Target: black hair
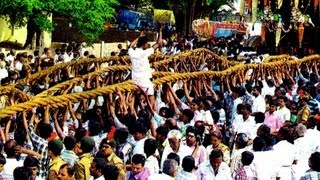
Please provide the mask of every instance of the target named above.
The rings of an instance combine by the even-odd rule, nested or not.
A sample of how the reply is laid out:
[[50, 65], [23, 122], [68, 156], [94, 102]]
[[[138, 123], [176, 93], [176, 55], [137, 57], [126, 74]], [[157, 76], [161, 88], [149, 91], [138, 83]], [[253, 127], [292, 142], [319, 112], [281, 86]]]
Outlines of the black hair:
[[268, 135], [269, 135], [271, 131], [270, 127], [264, 124], [262, 124], [258, 129], [262, 131], [263, 132], [263, 136]]
[[220, 118], [220, 115], [218, 111], [215, 111], [211, 112], [211, 114], [215, 124], [217, 124]]
[[171, 152], [173, 153], [168, 154], [167, 159], [171, 159], [175, 160], [178, 164], [179, 167], [180, 163], [180, 156], [178, 154]]
[[133, 131], [135, 133], [140, 133], [145, 135], [147, 133], [147, 129], [144, 125], [143, 123], [139, 122], [137, 122]]
[[39, 136], [46, 140], [48, 139], [53, 131], [53, 129], [51, 125], [46, 123], [41, 123], [43, 124], [39, 124], [38, 131], [39, 129]]
[[85, 137], [85, 136], [87, 132], [88, 131], [84, 128], [77, 128], [75, 132], [75, 134], [76, 142], [80, 142], [83, 137]]
[[128, 130], [124, 128], [119, 128], [121, 129], [117, 129], [115, 132], [114, 139], [120, 143], [120, 144], [125, 143], [129, 135], [129, 134]]
[[32, 173], [31, 169], [30, 169], [26, 167], [16, 167], [13, 172], [14, 180], [28, 180], [32, 174]]
[[196, 136], [198, 135], [198, 131], [197, 128], [196, 128], [193, 126], [188, 126], [186, 130], [186, 135], [190, 134], [188, 133], [193, 133], [195, 137]]
[[15, 157], [15, 149], [16, 145], [17, 145], [15, 140], [11, 139], [7, 141], [6, 142], [4, 145], [4, 151], [6, 154], [8, 159], [9, 158]]
[[244, 166], [247, 166], [251, 164], [254, 158], [254, 154], [252, 152], [248, 151], [244, 151], [241, 155], [242, 155], [241, 157], [241, 161]]
[[38, 159], [34, 157], [29, 155], [30, 156], [25, 157], [27, 158], [25, 159], [23, 164], [25, 164], [22, 166], [27, 167], [39, 167], [39, 163]]
[[185, 156], [182, 161], [182, 167], [184, 171], [188, 172], [192, 172], [192, 171], [195, 167], [195, 161], [193, 157], [191, 156]]
[[67, 163], [66, 163], [62, 165], [61, 164], [60, 169], [62, 169], [66, 168], [67, 170], [67, 172], [69, 176], [73, 176], [75, 174], [75, 170], [73, 166]]
[[156, 133], [164, 137], [167, 137], [169, 131], [168, 128], [167, 128], [163, 126], [159, 126], [156, 130]]
[[261, 151], [266, 147], [266, 143], [264, 139], [260, 137], [256, 137], [253, 141], [253, 150], [256, 151]]
[[139, 37], [138, 41], [136, 46], [139, 48], [143, 46], [144, 44], [148, 43], [148, 40], [146, 36], [141, 36], [143, 37]]
[[261, 87], [259, 86], [254, 86], [253, 89], [256, 89], [261, 95]]
[[244, 133], [238, 133], [236, 137], [235, 141], [238, 145], [240, 149], [245, 148], [247, 145], [249, 140], [248, 136]]
[[142, 164], [140, 165], [144, 166], [146, 159], [142, 154], [137, 154], [133, 155], [133, 156], [131, 160], [132, 160], [132, 163], [137, 164]]
[[310, 161], [310, 168], [315, 171], [320, 172], [320, 152], [316, 152], [312, 153], [309, 159]]
[[157, 141], [153, 139], [147, 139], [146, 141], [145, 139], [144, 147], [144, 151], [147, 157], [151, 156], [152, 155], [156, 152], [157, 146]]
[[93, 159], [93, 163], [94, 161], [96, 163], [95, 168], [101, 170], [101, 172], [102, 172], [104, 168], [107, 163], [105, 159], [103, 158], [97, 158], [97, 157]]
[[0, 164], [5, 165], [6, 163], [6, 157], [5, 159], [4, 155], [0, 154]]
[[184, 116], [188, 117], [188, 121], [190, 122], [193, 118], [194, 116], [194, 112], [192, 110], [188, 109], [185, 109], [181, 111], [181, 114], [186, 115]]
[[106, 165], [103, 170], [103, 173], [105, 180], [116, 180], [118, 179], [119, 171], [117, 167], [112, 165]]
[[263, 123], [265, 119], [265, 114], [261, 112], [257, 112], [255, 115], [255, 122], [258, 123]]
[[66, 136], [63, 141], [64, 145], [66, 149], [67, 150], [71, 150], [75, 147], [76, 143], [76, 138], [73, 136]]
[[223, 158], [223, 154], [221, 150], [214, 150], [216, 149], [212, 150], [209, 156], [209, 159], [212, 160], [217, 158], [221, 158], [219, 157]]

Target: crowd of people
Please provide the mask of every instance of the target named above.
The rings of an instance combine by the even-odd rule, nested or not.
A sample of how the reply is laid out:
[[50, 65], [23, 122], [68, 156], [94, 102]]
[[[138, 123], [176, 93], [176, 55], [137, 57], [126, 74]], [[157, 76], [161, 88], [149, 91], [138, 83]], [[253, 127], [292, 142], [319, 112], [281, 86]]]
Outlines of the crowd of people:
[[[261, 67], [255, 71], [248, 71], [245, 81], [232, 83], [232, 77], [219, 79], [202, 78], [198, 80], [186, 80], [164, 84], [155, 88], [151, 80], [153, 74], [147, 58], [162, 46], [161, 52], [171, 55], [198, 47], [212, 47], [212, 43], [216, 46], [216, 53], [236, 57], [241, 51], [240, 41], [236, 38], [199, 44], [190, 37], [177, 40], [174, 34], [164, 42], [160, 28], [157, 42], [151, 47], [143, 33], [125, 49], [121, 47], [111, 55], [129, 55], [132, 66], [131, 76], [134, 84], [139, 85], [139, 90], [132, 92], [118, 91], [110, 95], [100, 96], [95, 99], [84, 99], [78, 103], [68, 102], [68, 107], [58, 108], [40, 107], [17, 113], [0, 121], [0, 179], [50, 179], [70, 180], [74, 179], [139, 180], [171, 179], [182, 180], [199, 180], [226, 179], [244, 180], [259, 179], [263, 180], [276, 179], [286, 180], [297, 179], [320, 179], [320, 113], [319, 109], [320, 93], [318, 63], [304, 64], [281, 72], [271, 73]], [[86, 43], [68, 46], [64, 45], [53, 54], [49, 48], [45, 48], [42, 56], [37, 50], [32, 56], [25, 53], [16, 54], [12, 49], [8, 55], [0, 54], [0, 72], [1, 86], [7, 85], [41, 70], [62, 63], [66, 63], [81, 57], [93, 57], [86, 48]], [[32, 84], [15, 86], [32, 97], [59, 83], [97, 70], [96, 65], [85, 65], [75, 71], [67, 68], [38, 80]], [[69, 85], [59, 93], [81, 92], [106, 85], [105, 76], [90, 77], [82, 82]], [[1, 96], [1, 109], [20, 102], [13, 93]], [[248, 56], [247, 62], [254, 61]]]

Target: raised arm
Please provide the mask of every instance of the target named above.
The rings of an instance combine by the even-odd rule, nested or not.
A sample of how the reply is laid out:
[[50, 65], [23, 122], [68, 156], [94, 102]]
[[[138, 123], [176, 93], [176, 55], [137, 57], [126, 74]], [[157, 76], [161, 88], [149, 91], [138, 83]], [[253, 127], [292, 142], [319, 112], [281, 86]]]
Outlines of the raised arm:
[[131, 43], [129, 46], [129, 48], [133, 48], [137, 45], [139, 38], [144, 36], [145, 36], [144, 31], [141, 31], [140, 36], [138, 37], [133, 41]]
[[58, 122], [58, 118], [57, 118], [59, 111], [60, 110], [56, 110], [53, 115], [54, 125], [56, 131], [60, 139], [63, 140], [65, 136], [62, 129], [61, 128]]
[[158, 38], [156, 43], [152, 46], [154, 50], [155, 50], [161, 46], [162, 44], [162, 24], [160, 24], [160, 27], [158, 33]]

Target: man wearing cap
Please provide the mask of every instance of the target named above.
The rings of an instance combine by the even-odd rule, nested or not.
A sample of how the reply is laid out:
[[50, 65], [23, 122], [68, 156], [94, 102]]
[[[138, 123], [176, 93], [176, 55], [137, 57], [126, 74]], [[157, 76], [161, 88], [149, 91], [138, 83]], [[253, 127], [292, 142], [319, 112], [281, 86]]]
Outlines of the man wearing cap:
[[126, 176], [126, 170], [123, 161], [115, 154], [116, 142], [113, 140], [109, 140], [106, 138], [105, 138], [101, 141], [100, 146], [100, 150], [104, 156], [106, 160], [108, 165], [112, 165], [116, 167], [117, 167], [118, 171], [119, 171], [118, 180], [124, 180]]
[[48, 156], [50, 157], [51, 161], [49, 164], [49, 170], [48, 179], [51, 180], [57, 179], [59, 170], [61, 165], [65, 164], [65, 162], [61, 159], [60, 155], [63, 148], [63, 144], [60, 140], [54, 139], [55, 140], [51, 140], [48, 144]]
[[93, 160], [93, 158], [90, 153], [93, 149], [95, 145], [95, 143], [92, 138], [88, 137], [83, 137], [80, 142], [75, 145], [79, 147], [77, 148], [80, 149], [76, 152], [79, 157], [79, 161], [75, 164], [75, 179], [88, 180], [90, 179], [90, 167]]
[[172, 152], [177, 154], [180, 158], [180, 165], [182, 162], [182, 160], [184, 157], [192, 154], [192, 152], [191, 148], [187, 146], [182, 144], [181, 141], [182, 135], [180, 131], [178, 130], [170, 130], [168, 134], [168, 139], [170, 146], [165, 148], [163, 152], [163, 154], [161, 158], [161, 165], [160, 163], [161, 169], [163, 168], [163, 164], [169, 154], [172, 153]]

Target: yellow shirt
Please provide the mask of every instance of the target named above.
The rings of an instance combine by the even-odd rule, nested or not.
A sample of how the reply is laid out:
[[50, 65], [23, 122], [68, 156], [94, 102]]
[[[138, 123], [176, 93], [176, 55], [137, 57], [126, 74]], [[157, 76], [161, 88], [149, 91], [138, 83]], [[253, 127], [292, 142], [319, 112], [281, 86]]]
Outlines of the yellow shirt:
[[89, 180], [90, 178], [90, 167], [93, 160], [93, 158], [90, 153], [84, 153], [79, 157], [79, 161], [75, 164], [75, 179], [84, 180]]
[[49, 163], [49, 174], [48, 179], [51, 180], [57, 179], [57, 176], [61, 165], [65, 164], [65, 160], [64, 162], [60, 157], [61, 156], [58, 156]]
[[126, 170], [123, 162], [118, 156], [117, 157], [115, 153], [113, 153], [107, 158], [107, 162], [111, 165], [116, 166], [119, 171], [118, 180], [125, 180], [126, 174]]

